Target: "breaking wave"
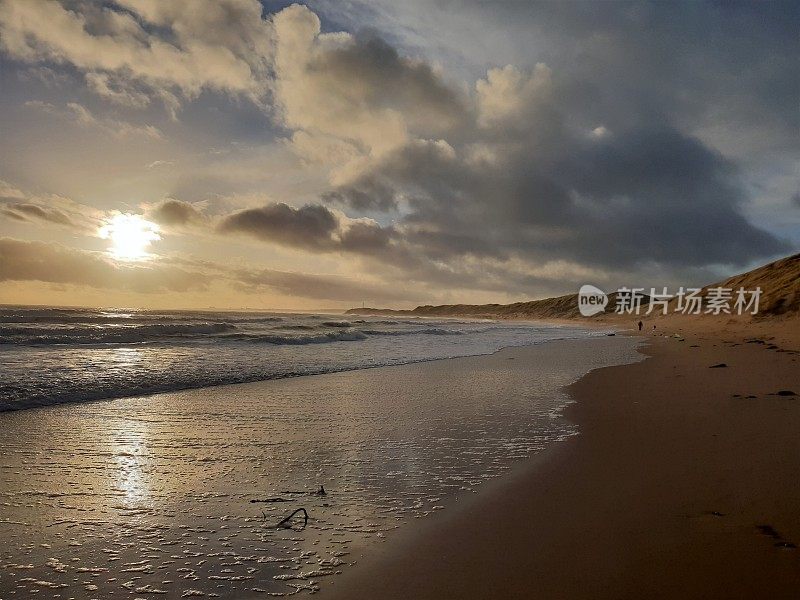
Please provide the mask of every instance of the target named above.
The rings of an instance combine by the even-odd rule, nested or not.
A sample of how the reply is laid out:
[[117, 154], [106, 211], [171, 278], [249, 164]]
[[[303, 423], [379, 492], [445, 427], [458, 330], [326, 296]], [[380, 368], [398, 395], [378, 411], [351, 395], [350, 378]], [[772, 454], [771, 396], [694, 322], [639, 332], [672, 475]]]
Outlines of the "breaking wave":
[[192, 323], [188, 324], [176, 323], [160, 323], [144, 325], [99, 327], [0, 327], [0, 343], [22, 345], [65, 344], [124, 344], [148, 342], [158, 339], [203, 336], [228, 332], [236, 329], [235, 325], [228, 323]]
[[332, 315], [249, 313], [198, 311], [151, 311], [0, 307], [0, 351], [3, 365], [0, 380], [0, 411], [70, 402], [129, 396], [216, 385], [288, 377], [488, 353], [509, 346], [527, 345], [563, 336], [568, 328], [516, 323], [498, 323], [435, 318], [425, 319], [370, 318], [344, 319]]

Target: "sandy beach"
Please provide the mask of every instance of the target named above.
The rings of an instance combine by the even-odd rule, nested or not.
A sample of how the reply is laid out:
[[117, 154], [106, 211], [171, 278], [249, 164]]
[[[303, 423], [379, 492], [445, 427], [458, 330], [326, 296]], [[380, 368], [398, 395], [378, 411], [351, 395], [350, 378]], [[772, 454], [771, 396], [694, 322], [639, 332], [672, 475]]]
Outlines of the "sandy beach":
[[[647, 320], [644, 335], [624, 330], [626, 323], [611, 317], [601, 326], [619, 328], [617, 336], [555, 341], [477, 356], [6, 413], [0, 430], [4, 549], [0, 555], [0, 597], [98, 598], [129, 595], [251, 597], [320, 591], [329, 598], [794, 598], [800, 586], [800, 396], [800, 330], [797, 319], [750, 321], [682, 318]], [[279, 529], [274, 524], [297, 507], [309, 509], [309, 526]]]
[[797, 319], [746, 324], [708, 320], [658, 320], [659, 336], [647, 336], [643, 363], [595, 370], [568, 389], [577, 402], [567, 409], [567, 417], [579, 426], [581, 434], [553, 447], [451, 511], [417, 529], [404, 531], [336, 583], [334, 598], [561, 598], [796, 598], [800, 583], [800, 430], [800, 343], [800, 329]]
[[[0, 556], [0, 599], [45, 594], [54, 598], [148, 597], [259, 597], [318, 591], [331, 598], [794, 598], [800, 586], [800, 403], [800, 329], [796, 318], [746, 323], [689, 318], [648, 320], [645, 336], [622, 330], [616, 335], [505, 349], [495, 354], [6, 413], [2, 423], [2, 531], [7, 544]], [[290, 511], [302, 506], [310, 512], [309, 526], [283, 530], [274, 525]], [[314, 493], [324, 483], [326, 495]]]

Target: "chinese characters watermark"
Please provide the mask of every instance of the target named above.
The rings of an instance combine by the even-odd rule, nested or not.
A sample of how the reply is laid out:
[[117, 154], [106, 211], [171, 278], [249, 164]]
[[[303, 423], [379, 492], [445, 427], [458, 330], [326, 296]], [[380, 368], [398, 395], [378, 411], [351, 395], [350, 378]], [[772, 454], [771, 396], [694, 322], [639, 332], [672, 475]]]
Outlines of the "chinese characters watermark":
[[[704, 293], [702, 288], [687, 288], [681, 287], [673, 294], [669, 292], [667, 287], [649, 289], [649, 294], [645, 294], [645, 288], [630, 288], [622, 286], [614, 294], [615, 304], [613, 312], [619, 314], [644, 315], [676, 313], [697, 315], [701, 314], [722, 315], [720, 314], [757, 315], [762, 291], [759, 286], [753, 290], [718, 287], [707, 288]], [[586, 284], [581, 287], [578, 294], [578, 305], [580, 313], [584, 316], [592, 316], [605, 311], [610, 301], [609, 295], [593, 285]]]

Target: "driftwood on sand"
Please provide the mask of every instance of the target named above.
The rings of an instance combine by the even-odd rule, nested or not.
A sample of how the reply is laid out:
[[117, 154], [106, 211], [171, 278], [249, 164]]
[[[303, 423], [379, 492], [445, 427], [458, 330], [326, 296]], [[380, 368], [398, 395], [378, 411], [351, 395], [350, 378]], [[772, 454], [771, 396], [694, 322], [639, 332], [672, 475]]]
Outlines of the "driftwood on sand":
[[[295, 510], [276, 525], [275, 528], [292, 528], [292, 521], [296, 515], [301, 514], [303, 518], [303, 529], [307, 525], [309, 518], [307, 510], [303, 507]], [[304, 491], [284, 491], [283, 494], [315, 496], [326, 496], [327, 494], [323, 485], [320, 485], [318, 490], [312, 492]], [[290, 500], [279, 496], [261, 499], [251, 499], [249, 503], [274, 503], [289, 502]], [[262, 510], [262, 515], [265, 521], [267, 520], [267, 515]]]
[[276, 528], [292, 528], [292, 519], [300, 512], [303, 516], [303, 527], [307, 526], [308, 520], [308, 514], [305, 508], [301, 508], [303, 507], [297, 509], [277, 524]]

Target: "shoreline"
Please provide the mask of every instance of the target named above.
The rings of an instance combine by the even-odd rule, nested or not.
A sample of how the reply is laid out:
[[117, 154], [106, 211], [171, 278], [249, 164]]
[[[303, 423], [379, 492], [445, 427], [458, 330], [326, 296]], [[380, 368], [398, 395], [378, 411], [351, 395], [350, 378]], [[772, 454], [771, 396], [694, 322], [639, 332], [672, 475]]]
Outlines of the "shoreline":
[[[505, 346], [490, 352], [452, 356], [424, 358], [404, 361], [392, 364], [383, 364], [363, 365], [305, 373], [294, 373], [264, 378], [246, 379], [239, 381], [223, 381], [214, 384], [202, 383], [198, 385], [166, 389], [145, 390], [133, 392], [126, 391], [119, 395], [102, 396], [76, 400], [63, 400], [43, 402], [22, 402], [20, 406], [0, 402], [0, 415], [22, 411], [46, 409], [64, 405], [77, 405], [145, 397], [216, 388], [233, 385], [246, 385], [286, 379], [290, 379], [388, 367], [401, 367], [405, 365], [418, 364], [469, 357], [490, 356], [506, 349], [537, 346], [556, 341], [566, 341], [576, 339], [588, 339], [592, 337], [600, 337], [599, 333], [595, 335], [589, 335], [582, 337], [559, 337], [516, 346]], [[585, 331], [607, 331], [618, 335], [622, 330], [620, 324], [587, 322], [563, 320], [544, 320], [526, 319], [519, 322], [555, 327], [570, 327]], [[483, 321], [483, 319], [464, 317], [477, 322]]]
[[414, 531], [403, 532], [327, 588], [330, 598], [558, 598], [794, 598], [800, 586], [800, 458], [800, 397], [775, 395], [796, 389], [800, 373], [800, 333], [782, 322], [693, 324], [691, 320], [656, 321], [670, 336], [648, 336], [644, 362], [594, 370], [567, 388], [574, 401], [563, 414], [578, 427], [580, 433], [527, 460], [524, 466], [487, 485], [479, 494]]

